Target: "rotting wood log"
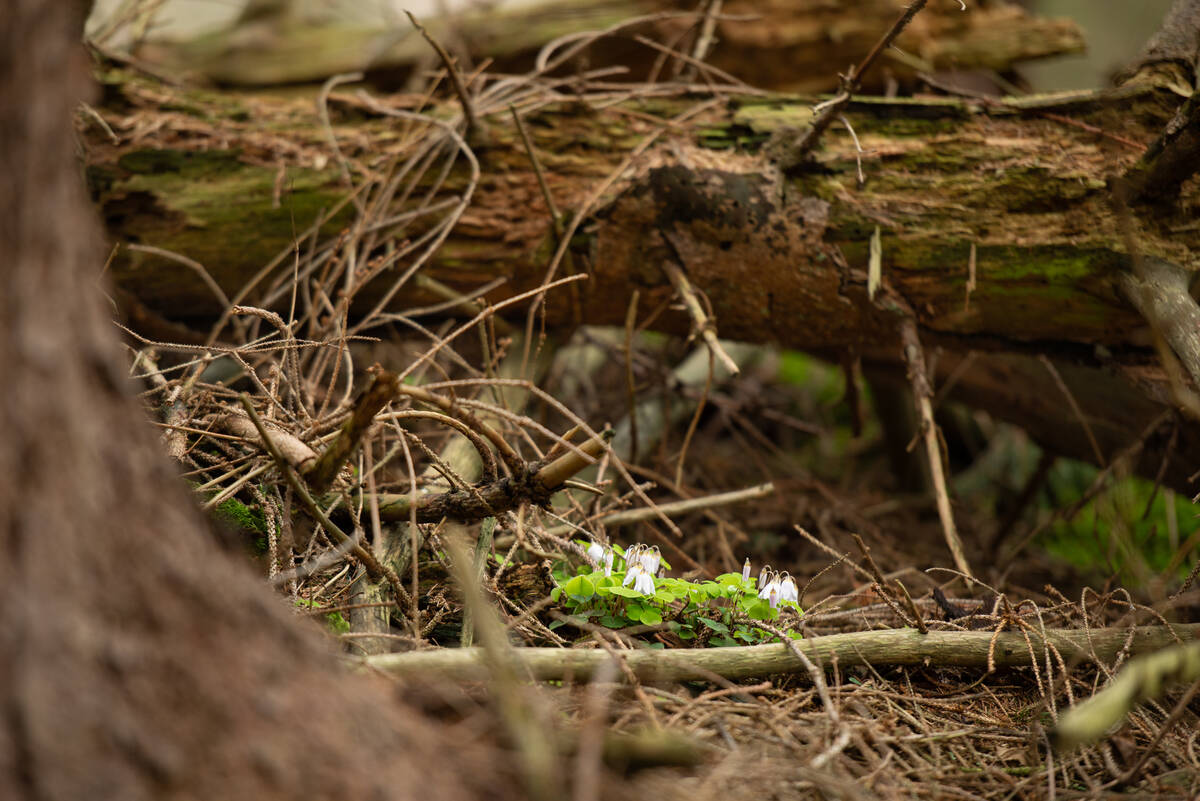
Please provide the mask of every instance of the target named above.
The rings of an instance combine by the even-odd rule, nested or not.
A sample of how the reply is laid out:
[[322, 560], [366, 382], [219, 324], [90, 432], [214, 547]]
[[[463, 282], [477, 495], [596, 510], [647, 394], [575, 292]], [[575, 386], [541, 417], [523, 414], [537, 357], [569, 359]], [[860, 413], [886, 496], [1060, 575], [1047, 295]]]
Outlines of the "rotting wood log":
[[[1128, 645], [1130, 654], [1147, 653], [1200, 636], [1200, 624], [1183, 625], [1081, 630], [1055, 629], [1046, 631], [1044, 642], [1037, 633], [1008, 632], [972, 631], [931, 631], [923, 635], [914, 629], [876, 630], [807, 638], [795, 642], [810, 660], [827, 668], [894, 665], [985, 668], [990, 664], [1003, 668], [1017, 668], [1044, 661], [1047, 642], [1068, 662], [1109, 662]], [[714, 674], [735, 680], [781, 673], [806, 673], [802, 662], [783, 642], [753, 646], [703, 649], [636, 650], [619, 652], [632, 674], [642, 681], [671, 681], [706, 680]], [[394, 675], [434, 674], [458, 680], [476, 680], [487, 677], [487, 667], [479, 648], [427, 650], [367, 657], [359, 664]], [[602, 649], [517, 648], [510, 651], [527, 675], [537, 681], [588, 680], [611, 655]]]
[[[1172, 90], [1141, 84], [1110, 91], [991, 101], [951, 98], [857, 99], [846, 113], [864, 152], [845, 129], [828, 132], [812, 168], [783, 175], [771, 159], [770, 136], [810, 118], [809, 103], [776, 96], [728, 97], [697, 112], [698, 98], [654, 97], [591, 109], [574, 100], [548, 104], [525, 114], [558, 209], [574, 209], [638, 142], [660, 133], [576, 231], [570, 256], [590, 274], [575, 303], [564, 293], [547, 297], [547, 323], [622, 325], [629, 292], [637, 287], [648, 310], [673, 292], [660, 265], [674, 258], [712, 305], [722, 337], [802, 348], [834, 357], [850, 351], [883, 368], [899, 363], [895, 316], [866, 299], [869, 236], [880, 226], [884, 280], [914, 307], [925, 346], [943, 353], [936, 361], [939, 382], [971, 358], [954, 380], [957, 396], [1019, 425], [1056, 452], [1096, 462], [1093, 438], [1106, 461], [1174, 403], [1151, 346], [1152, 332], [1122, 291], [1129, 262], [1126, 230], [1111, 204], [1110, 181], [1135, 162], [1182, 101]], [[109, 96], [100, 113], [118, 141], [84, 118], [88, 180], [114, 240], [156, 245], [200, 261], [229, 294], [329, 209], [344, 208], [323, 231], [330, 236], [349, 220], [341, 169], [308, 99], [181, 89], [109, 69], [102, 75]], [[487, 295], [493, 303], [540, 285], [554, 244], [553, 226], [528, 158], [507, 112], [485, 115], [489, 144], [478, 153], [483, 174], [469, 209], [426, 272], [464, 293], [502, 276], [508, 281]], [[124, 251], [113, 262], [115, 280], [149, 309], [179, 320], [203, 321], [220, 313], [217, 301], [197, 275], [151, 253]], [[404, 148], [392, 121], [376, 109], [411, 100], [334, 93], [330, 98], [332, 131], [354, 179]], [[1187, 183], [1173, 208], [1134, 208], [1132, 226], [1139, 254], [1193, 272], [1200, 235], [1193, 218], [1200, 191]], [[1147, 439], [1134, 468], [1187, 493], [1200, 456], [1200, 430], [1182, 422], [1173, 446], [1168, 424]], [[1037, 354], [1047, 353], [1082, 412], [1081, 420]], [[688, 318], [669, 311], [654, 322], [658, 329], [684, 334]], [[407, 290], [396, 302], [402, 308], [440, 299]], [[383, 293], [387, 277], [358, 295], [364, 305]], [[966, 288], [972, 251], [977, 282], [968, 299]], [[464, 178], [453, 173], [444, 192], [462, 191]], [[695, 114], [683, 124], [670, 119], [690, 108]], [[859, 157], [868, 180], [857, 187]]]
[[[297, 16], [281, 3], [274, 12], [236, 21], [230, 28], [185, 41], [143, 45], [137, 58], [174, 72], [201, 76], [221, 84], [264, 85], [323, 80], [332, 75], [371, 70], [390, 82], [393, 73], [432, 64], [430, 48], [402, 17], [389, 24]], [[552, 40], [610, 29], [615, 31], [589, 47], [584, 56], [590, 69], [616, 65], [627, 70], [623, 78], [641, 80], [653, 71], [660, 52], [633, 39], [641, 34], [663, 42], [680, 42], [680, 50], [689, 51], [698, 17], [694, 0], [537, 0], [458, 10], [450, 18], [434, 17], [422, 21], [434, 37], [468, 51], [474, 57], [496, 59], [498, 70], [521, 73], [533, 66], [536, 51]], [[823, 0], [726, 0], [715, 30], [716, 45], [707, 59], [713, 66], [734, 73], [752, 85], [787, 91], [823, 91], [836, 87], [836, 71], [861, 59], [904, 6], [904, 0], [858, 0], [850, 14], [844, 5]], [[965, 14], [956, 0], [938, 0], [905, 32], [888, 58], [888, 77], [909, 83], [920, 72], [988, 70], [1004, 71], [1023, 61], [1082, 51], [1085, 43], [1077, 26], [1070, 20], [1041, 18], [1011, 3], [976, 4]], [[556, 51], [562, 53], [579, 40], [571, 39]], [[871, 86], [883, 87], [883, 72]]]

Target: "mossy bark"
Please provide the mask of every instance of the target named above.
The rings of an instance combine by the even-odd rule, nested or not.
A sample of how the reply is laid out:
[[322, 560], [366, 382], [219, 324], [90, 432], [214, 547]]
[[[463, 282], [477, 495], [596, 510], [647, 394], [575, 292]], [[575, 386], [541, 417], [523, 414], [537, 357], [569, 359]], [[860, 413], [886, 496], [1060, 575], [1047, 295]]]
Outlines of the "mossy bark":
[[[1126, 227], [1111, 203], [1110, 181], [1134, 163], [1181, 101], [1171, 91], [1144, 86], [1106, 92], [1002, 101], [861, 99], [846, 114], [864, 151], [860, 155], [846, 127], [828, 133], [813, 165], [784, 176], [773, 159], [773, 143], [786, 140], [789, 124], [804, 124], [810, 102], [780, 97], [732, 97], [670, 127], [622, 175], [575, 233], [570, 257], [590, 278], [576, 293], [550, 294], [546, 311], [549, 324], [623, 324], [630, 291], [637, 287], [648, 310], [673, 293], [660, 265], [674, 260], [709, 300], [722, 336], [836, 354], [850, 351], [884, 365], [897, 363], [896, 313], [867, 299], [866, 272], [870, 235], [881, 229], [883, 279], [914, 308], [926, 343], [958, 354], [983, 352], [958, 381], [961, 392], [1063, 452], [1095, 461], [1085, 427], [1091, 427], [1107, 461], [1172, 402], [1154, 359], [1147, 324], [1120, 291], [1131, 241], [1140, 253], [1192, 271], [1200, 235], [1193, 218], [1200, 192], [1187, 183], [1174, 208], [1137, 209]], [[341, 202], [349, 190], [309, 98], [194, 91], [165, 87], [110, 71], [104, 117], [120, 141], [115, 145], [96, 124], [85, 128], [87, 171], [113, 240], [153, 244], [199, 260], [229, 294], [274, 255], [288, 252], [300, 234]], [[483, 174], [467, 212], [426, 273], [464, 292], [502, 275], [509, 281], [488, 296], [494, 302], [537, 286], [545, 274], [555, 234], [526, 152], [506, 112], [484, 116], [488, 146], [477, 149]], [[570, 212], [642, 141], [700, 100], [656, 98], [595, 110], [573, 101], [546, 106], [525, 116], [557, 206]], [[203, 320], [219, 313], [219, 303], [192, 272], [154, 256], [122, 250], [112, 264], [116, 281], [149, 307], [177, 320]], [[352, 94], [331, 96], [332, 129], [355, 181], [404, 147], [392, 122]], [[1141, 469], [1152, 475], [1167, 456], [1166, 481], [1183, 489], [1200, 456], [1200, 439], [1186, 425], [1171, 455], [1154, 443], [1143, 452]], [[1054, 381], [1039, 398], [1032, 388], [1049, 380], [1037, 353], [1051, 354], [1089, 422], [1083, 425]], [[659, 329], [684, 334], [690, 322], [670, 311], [654, 322]], [[401, 307], [438, 300], [413, 289], [395, 299]], [[349, 220], [346, 204], [321, 231], [335, 235]], [[462, 192], [466, 177], [453, 172], [442, 193]], [[361, 310], [374, 300], [370, 286], [357, 295]], [[136, 135], [149, 118], [159, 127], [151, 136]], [[856, 162], [861, 155], [866, 182], [858, 187]], [[975, 288], [966, 291], [974, 253]]]

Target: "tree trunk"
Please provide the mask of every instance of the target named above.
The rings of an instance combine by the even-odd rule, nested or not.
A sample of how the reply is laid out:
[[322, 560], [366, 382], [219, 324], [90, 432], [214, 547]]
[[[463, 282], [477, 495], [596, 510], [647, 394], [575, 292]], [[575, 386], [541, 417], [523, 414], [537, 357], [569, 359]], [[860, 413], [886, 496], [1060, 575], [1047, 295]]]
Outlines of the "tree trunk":
[[[526, 113], [556, 206], [573, 210], [646, 137], [662, 133], [654, 145], [632, 162], [576, 231], [570, 256], [590, 274], [585, 286], [547, 296], [548, 322], [621, 325], [634, 287], [649, 311], [674, 292], [662, 265], [675, 262], [710, 300], [722, 337], [801, 348], [836, 358], [850, 351], [882, 370], [900, 368], [895, 310], [867, 299], [866, 269], [873, 232], [880, 229], [882, 278], [916, 313], [926, 346], [945, 353], [936, 362], [939, 381], [954, 373], [956, 395], [1024, 428], [1058, 453], [1103, 464], [1150, 432], [1135, 466], [1184, 490], [1200, 459], [1200, 434], [1192, 424], [1149, 426], [1175, 403], [1152, 349], [1153, 331], [1127, 298], [1130, 241], [1140, 257], [1168, 267], [1185, 287], [1200, 237], [1191, 215], [1200, 195], [1193, 181], [1174, 205], [1139, 209], [1127, 227], [1113, 205], [1108, 183], [1135, 162], [1180, 102], [1169, 90], [1142, 84], [1108, 92], [1000, 101], [862, 98], [845, 115], [861, 143], [865, 185], [858, 188], [855, 141], [844, 128], [826, 134], [816, 165], [783, 173], [774, 143], [811, 117], [807, 104], [762, 97], [733, 97], [665, 130], [659, 122], [697, 107], [697, 99], [654, 98], [599, 110], [561, 101]], [[318, 117], [291, 99], [170, 89], [111, 71], [106, 119], [118, 143], [94, 125], [87, 129], [88, 174], [113, 239], [163, 247], [202, 262], [226, 292], [233, 292], [348, 191]], [[488, 144], [477, 149], [483, 175], [467, 212], [424, 274], [465, 292], [499, 276], [509, 280], [488, 297], [497, 302], [540, 284], [553, 248], [555, 233], [528, 156], [503, 106], [483, 116]], [[153, 255], [124, 251], [112, 265], [117, 281], [150, 308], [183, 320], [211, 318], [221, 306], [194, 273]], [[332, 131], [356, 184], [404, 152], [381, 108], [410, 102], [335, 93], [330, 99]], [[392, 284], [388, 275], [356, 294], [357, 309], [365, 310]], [[685, 334], [691, 321], [670, 310], [653, 323], [658, 329]], [[442, 300], [407, 288], [395, 302], [401, 308]], [[465, 191], [466, 170], [454, 171], [438, 197]], [[323, 229], [331, 235], [352, 219], [345, 210]], [[292, 275], [290, 258], [277, 272]]]
[[[128, 390], [114, 332], [94, 277], [104, 253], [74, 165], [70, 119], [74, 104], [87, 93], [87, 61], [80, 42], [82, 4], [6, 0], [0, 40], [0, 171], [12, 179], [0, 197], [3, 291], [0, 295], [0, 369], [7, 390], [0, 396], [0, 666], [0, 796], [8, 799], [323, 798], [460, 798], [498, 770], [476, 747], [451, 746], [426, 722], [400, 705], [385, 688], [338, 674], [333, 655], [243, 568], [216, 550], [187, 492], [175, 477]], [[435, 769], [450, 759], [482, 759], [471, 772]], [[488, 780], [488, 792], [504, 795], [503, 784]]]

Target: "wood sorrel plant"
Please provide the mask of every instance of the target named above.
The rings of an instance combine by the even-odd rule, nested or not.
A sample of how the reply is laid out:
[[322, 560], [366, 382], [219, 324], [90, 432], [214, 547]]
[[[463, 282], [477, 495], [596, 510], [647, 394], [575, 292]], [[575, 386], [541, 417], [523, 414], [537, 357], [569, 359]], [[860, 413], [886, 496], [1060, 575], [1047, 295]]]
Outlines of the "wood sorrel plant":
[[[581, 541], [594, 565], [577, 566], [572, 576], [570, 564], [565, 563], [553, 574], [558, 585], [552, 592], [552, 598], [562, 604], [572, 618], [591, 620], [609, 628], [618, 629], [640, 624], [657, 625], [667, 619], [669, 628], [683, 640], [699, 639], [709, 645], [724, 646], [759, 643], [771, 639], [772, 635], [752, 625], [751, 620], [777, 620], [783, 609], [792, 609], [801, 614], [794, 578], [764, 567], [757, 580], [751, 578], [749, 559], [740, 573], [727, 573], [702, 582], [657, 577], [660, 568], [671, 569], [656, 548], [638, 544], [624, 550], [618, 545], [607, 547]], [[565, 624], [561, 619], [549, 625], [552, 629]]]

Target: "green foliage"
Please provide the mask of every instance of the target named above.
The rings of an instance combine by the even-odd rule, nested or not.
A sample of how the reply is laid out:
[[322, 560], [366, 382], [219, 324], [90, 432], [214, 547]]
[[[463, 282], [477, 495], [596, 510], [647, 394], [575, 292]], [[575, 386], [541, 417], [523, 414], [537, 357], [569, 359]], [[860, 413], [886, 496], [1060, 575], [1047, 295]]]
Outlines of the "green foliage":
[[219, 505], [212, 512], [217, 519], [231, 527], [239, 530], [256, 532], [262, 534], [267, 534], [265, 517], [260, 510], [248, 506], [234, 498], [230, 498]]
[[[1194, 546], [1185, 554], [1182, 549], [1195, 530], [1200, 507], [1144, 478], [1121, 476], [1119, 468], [1105, 479], [1104, 487], [1069, 520], [1054, 521], [1037, 539], [1037, 545], [1086, 573], [1088, 582], [1102, 583], [1114, 578], [1122, 587], [1139, 588], [1154, 580], [1179, 581], [1191, 569], [1198, 555]], [[1041, 451], [1021, 430], [1004, 424], [989, 423], [985, 429], [987, 448], [976, 456], [972, 465], [954, 476], [954, 493], [961, 504], [1002, 519], [1037, 468]], [[1100, 473], [1096, 466], [1060, 458], [1048, 475], [1036, 502], [1036, 521], [1048, 521], [1053, 514], [1065, 512], [1087, 494]], [[1037, 522], [1029, 521], [1010, 534], [1010, 542], [1015, 542]]]
[[[558, 585], [550, 595], [566, 609], [568, 617], [580, 622], [590, 622], [614, 629], [640, 625], [657, 625], [667, 620], [669, 630], [685, 641], [698, 640], [712, 646], [728, 646], [756, 644], [772, 639], [772, 635], [750, 625], [752, 620], [772, 621], [778, 619], [781, 610], [772, 608], [767, 601], [758, 598], [755, 582], [736, 573], [723, 574], [714, 580], [695, 582], [677, 578], [654, 579], [654, 594], [646, 594], [622, 585], [626, 575], [625, 570], [615, 570], [608, 577], [600, 570], [581, 565], [573, 576], [569, 574], [570, 566], [564, 563], [554, 575]], [[551, 629], [564, 625], [566, 621], [559, 620], [550, 624]], [[794, 603], [783, 601], [780, 606], [800, 609]], [[616, 553], [624, 553], [616, 546]]]
[[[1060, 521], [1051, 526], [1041, 540], [1048, 551], [1080, 567], [1096, 569], [1107, 576], [1116, 576], [1125, 586], [1140, 586], [1153, 577], [1160, 576], [1173, 566], [1178, 575], [1167, 579], [1182, 578], [1194, 563], [1194, 556], [1176, 559], [1178, 547], [1194, 529], [1199, 510], [1188, 498], [1169, 493], [1146, 479], [1129, 477], [1115, 481], [1084, 507], [1069, 521]], [[1081, 462], [1063, 461], [1052, 470], [1048, 480], [1048, 491], [1053, 508], [1063, 508], [1083, 496], [1096, 477], [1097, 469]], [[1168, 534], [1169, 520], [1172, 515], [1180, 535], [1174, 545]]]
[[[846, 399], [847, 388], [845, 372], [842, 368], [802, 352], [784, 349], [778, 353], [777, 381], [788, 387], [791, 403], [787, 414], [816, 426], [822, 432], [816, 436], [799, 436], [790, 452], [805, 469], [819, 476], [832, 478], [840, 475], [852, 465], [854, 433], [853, 409]], [[874, 415], [867, 413], [865, 417], [865, 427], [857, 439], [870, 442], [880, 436], [880, 426]], [[870, 410], [873, 399], [869, 383], [859, 380], [858, 384], [864, 410]]]
[[[351, 629], [350, 624], [340, 612], [330, 612], [324, 616], [327, 624], [335, 634], [342, 634], [350, 632]], [[295, 599], [295, 606], [306, 609], [319, 609], [324, 605], [319, 602], [309, 599]]]
[[232, 529], [252, 535], [249, 545], [254, 554], [261, 555], [266, 554], [268, 548], [267, 527], [264, 515], [258, 508], [248, 506], [235, 498], [231, 498], [218, 505], [211, 513], [217, 522]]
[[804, 388], [815, 394], [814, 401], [821, 406], [828, 407], [840, 402], [845, 390], [845, 382], [843, 372], [835, 367], [803, 352], [791, 350], [782, 350], [779, 359], [778, 377], [781, 382]]

